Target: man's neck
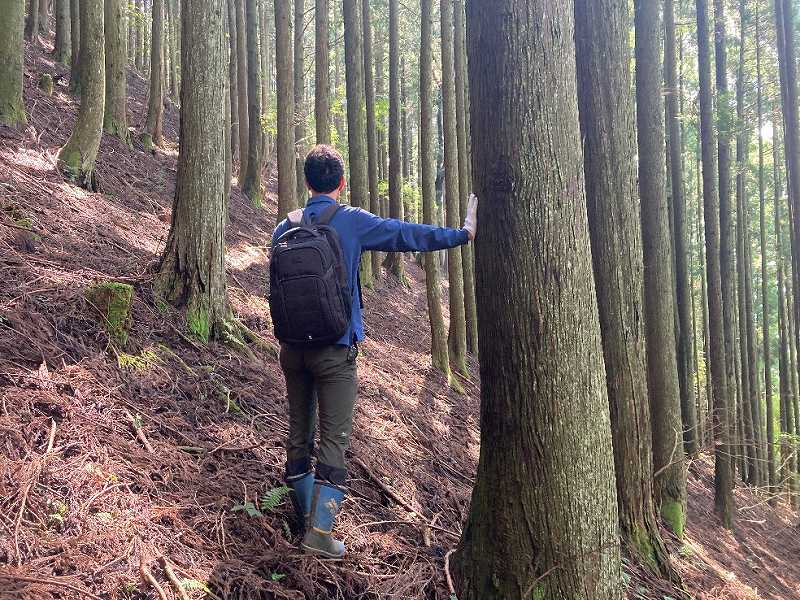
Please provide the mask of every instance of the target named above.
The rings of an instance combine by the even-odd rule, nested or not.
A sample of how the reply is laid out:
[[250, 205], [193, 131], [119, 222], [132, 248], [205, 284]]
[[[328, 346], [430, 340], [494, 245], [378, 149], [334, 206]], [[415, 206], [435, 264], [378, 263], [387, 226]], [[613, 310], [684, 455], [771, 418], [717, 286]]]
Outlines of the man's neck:
[[331, 199], [335, 202], [338, 202], [338, 200], [340, 193], [338, 190], [330, 192], [324, 193], [318, 192], [313, 190], [309, 190], [311, 195], [309, 201], [319, 197], [326, 197]]

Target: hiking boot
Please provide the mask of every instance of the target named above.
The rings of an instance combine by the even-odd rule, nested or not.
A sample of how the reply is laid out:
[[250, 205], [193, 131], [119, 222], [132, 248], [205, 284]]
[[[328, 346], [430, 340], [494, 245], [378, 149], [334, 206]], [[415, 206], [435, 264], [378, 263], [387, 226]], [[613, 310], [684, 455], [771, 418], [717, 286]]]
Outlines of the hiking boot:
[[305, 535], [305, 530], [311, 511], [312, 499], [312, 495], [314, 487], [314, 474], [311, 471], [298, 475], [286, 477], [286, 483], [292, 490], [290, 495], [300, 527], [301, 535]]
[[311, 514], [306, 533], [301, 546], [305, 552], [326, 558], [338, 559], [344, 557], [345, 547], [342, 542], [333, 538], [331, 534], [334, 522], [344, 497], [344, 491], [340, 488], [326, 482], [315, 481], [314, 486]]

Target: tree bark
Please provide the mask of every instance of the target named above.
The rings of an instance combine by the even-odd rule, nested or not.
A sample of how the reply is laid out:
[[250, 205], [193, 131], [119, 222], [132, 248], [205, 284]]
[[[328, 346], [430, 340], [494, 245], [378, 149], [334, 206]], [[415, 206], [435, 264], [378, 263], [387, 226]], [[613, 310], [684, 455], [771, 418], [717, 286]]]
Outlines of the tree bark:
[[66, 144], [58, 152], [58, 166], [69, 179], [81, 186], [93, 191], [97, 189], [95, 173], [95, 162], [101, 139], [104, 109], [105, 91], [104, 21], [103, 0], [82, 0], [80, 4], [81, 34], [80, 62], [81, 100], [75, 126]]
[[[481, 228], [476, 254], [481, 374], [481, 451], [469, 517], [453, 564], [461, 585], [458, 595], [462, 600], [620, 598], [622, 594], [613, 458], [606, 386], [586, 212], [580, 134], [577, 114], [573, 2], [546, 0], [470, 0], [467, 5], [468, 51], [474, 145], [473, 162]], [[530, 48], [537, 48], [537, 60], [530, 60]], [[581, 444], [575, 444], [575, 431], [581, 431]]]
[[[369, 191], [369, 199], [370, 213], [380, 214], [377, 136], [375, 108], [375, 85], [374, 78], [372, 20], [369, 1], [363, 1], [362, 6], [362, 17], [364, 41], [364, 59], [367, 143]], [[373, 275], [377, 278], [381, 276], [382, 260], [380, 251], [371, 253]], [[391, 29], [392, 9], [390, 0], [390, 27]]]
[[144, 4], [143, 0], [135, 0], [136, 20], [136, 38], [135, 61], [135, 65], [140, 73], [144, 72], [145, 55], [144, 52], [145, 30], [145, 17]]
[[70, 19], [71, 41], [70, 78], [70, 91], [76, 94], [80, 94], [80, 52], [81, 42], [80, 29], [81, 25], [80, 10], [80, 0], [70, 0]]
[[[363, 60], [363, 28], [361, 24], [361, 0], [343, 0], [342, 9], [344, 28], [347, 110], [347, 127], [350, 179], [349, 177], [350, 202], [353, 206], [369, 209], [368, 163], [366, 133], [366, 114]], [[360, 275], [363, 287], [371, 287], [373, 278], [371, 259], [367, 252], [361, 262]]]
[[[389, 171], [388, 175], [389, 191], [389, 217], [402, 220], [404, 215], [402, 192], [403, 185], [400, 101], [400, 48], [399, 25], [399, 0], [389, 0], [389, 128], [388, 135]], [[389, 269], [394, 277], [402, 282], [405, 278], [404, 262], [402, 253], [392, 253], [387, 260]], [[442, 0], [446, 3], [453, 0]]]
[[630, 553], [657, 574], [669, 572], [668, 556], [656, 522], [653, 503], [653, 473], [652, 440], [647, 384], [647, 357], [644, 325], [640, 317], [644, 313], [643, 282], [643, 262], [638, 192], [636, 185], [634, 105], [631, 95], [630, 56], [627, 34], [630, 17], [627, 0], [577, 0], [575, 4], [576, 50], [579, 113], [583, 140], [587, 207], [610, 411], [621, 535]]
[[231, 141], [231, 157], [232, 161], [238, 156], [239, 146], [238, 89], [237, 53], [236, 12], [235, 0], [227, 0], [227, 8], [228, 16], [227, 20], [229, 48], [229, 85], [231, 124], [230, 143]]
[[664, 107], [661, 97], [661, 82], [659, 74], [661, 21], [657, 3], [643, 0], [635, 0], [635, 20], [636, 86], [640, 188], [644, 270], [644, 311], [647, 347], [648, 381], [652, 418], [654, 467], [658, 474], [655, 478], [655, 496], [662, 518], [676, 535], [682, 535], [686, 517], [686, 472], [679, 445], [682, 427], [679, 384], [675, 353], [672, 261], [670, 251], [670, 234], [664, 164]]
[[258, 0], [246, 0], [247, 56], [247, 91], [248, 113], [248, 152], [247, 167], [242, 188], [243, 193], [247, 195], [253, 206], [260, 207], [262, 203], [261, 172], [263, 167], [261, 115], [262, 106], [261, 89], [261, 72], [259, 42], [259, 19]]
[[25, 39], [36, 45], [41, 44], [38, 38], [39, 24], [39, 0], [28, 0], [27, 6], [28, 7], [24, 33]]
[[277, 106], [277, 149], [278, 171], [278, 223], [289, 213], [297, 207], [294, 138], [294, 130], [292, 126], [292, 120], [294, 113], [294, 101], [292, 63], [292, 40], [291, 7], [283, 0], [275, 0], [274, 7], [276, 34], [276, 48], [275, 52], [276, 66]]
[[224, 0], [183, 0], [182, 29], [184, 55], [182, 61], [181, 144], [177, 170], [177, 181], [170, 231], [154, 285], [156, 292], [169, 303], [186, 310], [186, 321], [189, 332], [204, 342], [213, 337], [225, 337], [225, 325], [230, 313], [226, 295], [224, 240], [226, 213], [224, 176], [225, 172], [224, 85], [219, 85], [226, 75], [223, 30]]
[[[421, 17], [420, 60], [420, 130], [419, 161], [421, 176], [421, 197], [424, 223], [435, 224], [435, 184], [436, 176], [433, 152], [434, 137], [433, 124], [433, 91], [432, 87], [433, 71], [432, 0], [420, 0]], [[437, 261], [434, 253], [425, 253], [423, 259], [426, 276], [426, 293], [431, 331], [431, 347], [432, 365], [450, 379], [449, 354], [440, 298], [440, 287]]]
[[71, 52], [70, 18], [69, 9], [69, 0], [56, 0], [55, 5], [55, 14], [56, 26], [55, 45], [53, 55], [53, 59], [64, 64], [69, 64]]
[[304, 24], [305, 0], [294, 0], [294, 91], [295, 129], [297, 197], [300, 205], [305, 205], [305, 201], [308, 196], [304, 175], [305, 141], [306, 134], [305, 129], [305, 79], [304, 48], [303, 44], [304, 34]]
[[315, 116], [317, 144], [330, 144], [331, 139], [330, 90], [330, 61], [329, 38], [329, 5], [328, 0], [316, 0], [315, 9]]
[[150, 49], [150, 88], [147, 117], [145, 127], [141, 137], [143, 145], [148, 149], [154, 145], [160, 147], [163, 143], [163, 81], [164, 59], [163, 44], [164, 0], [153, 0], [152, 7], [153, 12]]
[[24, 59], [23, 34], [24, 27], [25, 9], [24, 3], [13, 1], [4, 3], [4, 18], [6, 22], [0, 29], [0, 123], [13, 127], [24, 124], [27, 120], [23, 99], [23, 81]]
[[[446, 227], [459, 228], [461, 224], [460, 214], [458, 148], [455, 90], [454, 59], [454, 29], [452, 0], [441, 0], [441, 49], [442, 71], [442, 105], [444, 136], [445, 199], [446, 205]], [[448, 260], [450, 325], [448, 340], [451, 360], [456, 371], [466, 375], [468, 372], [466, 364], [467, 340], [465, 313], [463, 265], [460, 246], [447, 251]], [[390, 152], [393, 145], [390, 140]]]
[[711, 58], [707, 0], [696, 0], [698, 41], [700, 123], [703, 176], [704, 216], [706, 242], [706, 261], [711, 372], [714, 404], [713, 417], [713, 437], [715, 445], [715, 509], [725, 527], [732, 528], [734, 507], [732, 490], [733, 484], [730, 462], [730, 432], [728, 416], [729, 392], [724, 329], [720, 253], [720, 231], [721, 225], [719, 195], [717, 185], [717, 163], [716, 159], [713, 108], [711, 92]]
[[237, 55], [238, 101], [239, 147], [240, 154], [239, 177], [239, 183], [242, 188], [247, 171], [249, 154], [249, 128], [248, 97], [248, 71], [247, 38], [245, 15], [245, 4], [248, 0], [235, 0], [236, 8], [236, 33]]
[[48, 35], [50, 31], [49, 14], [49, 8], [50, 0], [39, 0], [38, 10], [39, 12], [38, 24], [39, 28], [39, 33], [44, 35]]
[[104, 0], [105, 20], [105, 104], [103, 126], [104, 131], [119, 138], [130, 146], [130, 135], [128, 129], [127, 106], [127, 58], [125, 50], [125, 22], [122, 16], [123, 5], [121, 0]]

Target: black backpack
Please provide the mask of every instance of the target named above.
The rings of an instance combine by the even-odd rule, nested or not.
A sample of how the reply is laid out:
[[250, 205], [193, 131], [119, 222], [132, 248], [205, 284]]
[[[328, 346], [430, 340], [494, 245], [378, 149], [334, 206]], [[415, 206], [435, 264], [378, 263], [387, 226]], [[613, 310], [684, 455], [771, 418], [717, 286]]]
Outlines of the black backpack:
[[276, 338], [283, 343], [303, 347], [316, 347], [336, 343], [344, 336], [351, 322], [352, 298], [348, 283], [347, 270], [338, 234], [329, 224], [341, 205], [335, 204], [322, 213], [317, 223], [309, 224], [304, 210], [302, 221], [298, 224], [289, 221], [290, 229], [279, 237], [272, 249], [270, 263], [270, 287], [269, 302]]

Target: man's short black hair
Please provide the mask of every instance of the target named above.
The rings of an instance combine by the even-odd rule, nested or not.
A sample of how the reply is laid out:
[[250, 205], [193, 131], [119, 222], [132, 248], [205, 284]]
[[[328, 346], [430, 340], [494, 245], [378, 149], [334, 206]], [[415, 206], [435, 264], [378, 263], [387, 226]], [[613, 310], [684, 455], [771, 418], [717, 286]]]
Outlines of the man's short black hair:
[[339, 186], [344, 175], [344, 162], [340, 153], [330, 146], [321, 144], [314, 147], [307, 155], [304, 165], [304, 172], [308, 185], [313, 191], [324, 194], [335, 191]]

